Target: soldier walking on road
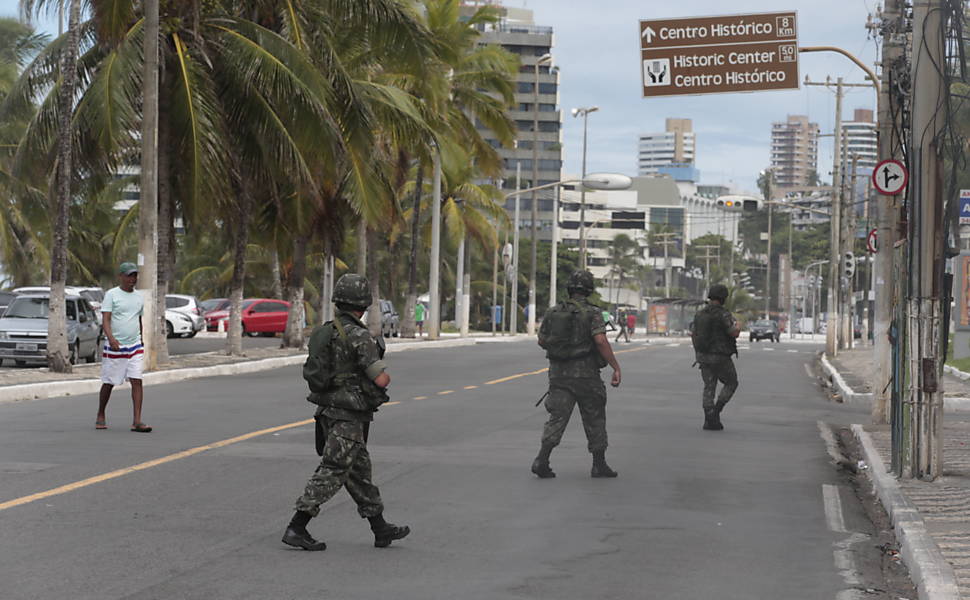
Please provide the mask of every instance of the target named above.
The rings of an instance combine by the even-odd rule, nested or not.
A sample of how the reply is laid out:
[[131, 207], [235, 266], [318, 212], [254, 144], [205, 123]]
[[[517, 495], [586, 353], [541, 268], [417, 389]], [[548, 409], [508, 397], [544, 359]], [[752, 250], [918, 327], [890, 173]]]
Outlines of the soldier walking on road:
[[308, 400], [318, 406], [315, 416], [317, 453], [323, 457], [320, 464], [307, 483], [304, 493], [296, 502], [296, 511], [282, 538], [283, 543], [308, 550], [326, 550], [326, 544], [313, 538], [306, 528], [309, 520], [319, 514], [320, 507], [344, 486], [358, 506], [358, 513], [369, 520], [377, 547], [386, 547], [410, 533], [408, 526], [398, 526], [385, 522], [380, 492], [372, 480], [372, 463], [366, 446], [370, 423], [379, 406], [388, 400], [386, 390], [391, 378], [385, 371], [383, 338], [373, 338], [360, 319], [372, 301], [367, 278], [356, 274], [344, 274], [334, 286], [333, 299], [339, 312], [335, 319], [316, 328], [310, 337], [307, 360], [302, 371], [311, 391]]
[[[693, 345], [695, 352], [696, 364], [700, 365], [704, 386], [702, 401], [705, 418], [703, 430], [723, 430], [720, 414], [735, 392], [738, 386], [737, 372], [730, 355], [737, 355], [736, 339], [740, 333], [740, 328], [733, 316], [724, 306], [729, 294], [726, 286], [718, 284], [711, 287], [708, 295], [709, 303], [696, 314], [691, 327]], [[718, 380], [723, 386], [715, 404], [714, 399]]]
[[551, 452], [560, 442], [574, 407], [578, 404], [590, 451], [593, 456], [591, 477], [616, 477], [617, 473], [610, 468], [604, 459], [607, 446], [606, 415], [607, 392], [600, 375], [600, 370], [609, 363], [613, 370], [611, 385], [616, 388], [621, 382], [621, 370], [606, 335], [606, 329], [601, 309], [587, 300], [595, 287], [592, 273], [580, 269], [570, 276], [567, 286], [570, 299], [547, 311], [538, 335], [539, 345], [545, 349], [549, 360], [549, 388], [544, 405], [550, 416], [544, 427], [540, 450], [531, 467], [532, 472], [540, 478], [556, 477], [549, 464]]

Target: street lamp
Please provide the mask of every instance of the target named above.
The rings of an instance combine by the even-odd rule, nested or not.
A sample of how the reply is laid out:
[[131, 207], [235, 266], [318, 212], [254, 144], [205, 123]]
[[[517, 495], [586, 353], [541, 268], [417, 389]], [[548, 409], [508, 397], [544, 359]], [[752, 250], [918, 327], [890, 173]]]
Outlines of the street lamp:
[[[586, 176], [587, 136], [587, 128], [588, 114], [599, 110], [598, 106], [573, 108], [571, 113], [574, 118], [582, 114], [584, 123], [583, 132], [582, 176], [584, 180]], [[585, 227], [585, 185], [581, 190], [580, 219], [580, 267], [586, 269], [586, 254], [587, 250], [586, 246]]]
[[[538, 220], [537, 201], [537, 193], [533, 190], [531, 198], [531, 263], [529, 285], [527, 332], [530, 336], [535, 333], [536, 315], [536, 287]], [[538, 153], [539, 137], [538, 132], [539, 94], [539, 65], [551, 63], [553, 56], [547, 53], [538, 58], [534, 66], [534, 92], [533, 115], [532, 166], [532, 186], [538, 185]]]

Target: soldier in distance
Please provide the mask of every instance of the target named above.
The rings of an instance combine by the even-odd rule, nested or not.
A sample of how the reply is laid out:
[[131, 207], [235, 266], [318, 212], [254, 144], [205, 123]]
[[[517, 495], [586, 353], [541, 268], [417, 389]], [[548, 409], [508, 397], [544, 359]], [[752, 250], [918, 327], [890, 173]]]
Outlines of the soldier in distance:
[[372, 300], [367, 278], [356, 274], [345, 274], [335, 284], [332, 298], [339, 312], [334, 320], [316, 328], [310, 337], [303, 375], [312, 391], [308, 400], [318, 406], [315, 416], [318, 454], [322, 456], [320, 464], [307, 483], [303, 494], [296, 502], [296, 511], [281, 540], [288, 545], [313, 551], [325, 550], [326, 544], [313, 538], [306, 528], [310, 520], [319, 514], [320, 506], [330, 499], [342, 488], [346, 488], [357, 505], [360, 516], [368, 519], [375, 538], [375, 547], [386, 547], [409, 534], [410, 528], [387, 523], [383, 516], [384, 506], [378, 489], [372, 480], [372, 463], [366, 446], [370, 423], [379, 406], [388, 400], [386, 389], [390, 381], [383, 358], [383, 339], [372, 337], [360, 319]]
[[606, 409], [607, 393], [600, 374], [601, 369], [608, 364], [613, 368], [611, 384], [615, 388], [621, 384], [621, 370], [607, 337], [601, 308], [591, 303], [588, 298], [595, 288], [593, 275], [588, 271], [579, 269], [570, 276], [567, 287], [570, 298], [546, 312], [538, 337], [538, 344], [546, 350], [549, 361], [549, 387], [545, 403], [549, 418], [543, 429], [540, 450], [531, 467], [532, 473], [541, 478], [556, 477], [549, 464], [551, 452], [560, 442], [574, 407], [578, 404], [590, 451], [593, 456], [591, 477], [616, 477], [617, 473], [605, 462], [605, 454], [608, 444], [606, 426]]
[[[695, 351], [696, 364], [700, 366], [704, 386], [702, 401], [705, 418], [703, 430], [723, 430], [723, 425], [720, 420], [720, 414], [735, 392], [738, 386], [737, 373], [731, 355], [737, 355], [736, 339], [740, 333], [740, 326], [724, 305], [730, 293], [725, 285], [718, 284], [711, 287], [708, 294], [709, 303], [696, 314], [691, 326], [692, 343]], [[715, 404], [716, 387], [719, 380], [723, 386]]]

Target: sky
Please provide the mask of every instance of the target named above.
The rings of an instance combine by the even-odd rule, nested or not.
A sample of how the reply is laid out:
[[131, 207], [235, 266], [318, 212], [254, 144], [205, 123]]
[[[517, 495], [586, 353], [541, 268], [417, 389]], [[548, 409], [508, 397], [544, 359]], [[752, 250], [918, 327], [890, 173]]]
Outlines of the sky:
[[[554, 27], [553, 55], [560, 68], [560, 101], [564, 116], [565, 171], [570, 174], [581, 173], [582, 117], [572, 118], [570, 110], [576, 107], [598, 106], [600, 110], [589, 115], [587, 172], [610, 171], [635, 175], [638, 134], [663, 131], [666, 117], [692, 118], [697, 141], [697, 163], [703, 183], [724, 184], [732, 182], [744, 189], [756, 190], [757, 173], [769, 165], [771, 123], [786, 120], [788, 114], [807, 114], [825, 134], [834, 131], [835, 94], [824, 87], [803, 86], [799, 90], [643, 99], [641, 86], [638, 20], [745, 13], [797, 11], [799, 46], [837, 46], [848, 51], [874, 69], [878, 47], [865, 28], [868, 14], [876, 10], [878, 0], [790, 0], [784, 4], [774, 0], [674, 0], [503, 0], [506, 6], [532, 9], [536, 24]], [[844, 57], [834, 53], [812, 53], [800, 55], [800, 80], [824, 81], [826, 77], [844, 77], [846, 82], [866, 83], [864, 71]], [[875, 91], [870, 88], [848, 88], [843, 107], [843, 118], [851, 118], [853, 108], [875, 108]], [[833, 157], [830, 137], [821, 139], [818, 170], [823, 179], [829, 179]]]
[[[563, 130], [565, 174], [581, 173], [582, 119], [570, 116], [573, 107], [598, 106], [600, 110], [589, 115], [587, 172], [608, 171], [635, 175], [638, 134], [663, 131], [666, 117], [692, 118], [697, 140], [697, 163], [703, 183], [735, 185], [754, 192], [758, 172], [769, 165], [771, 122], [784, 121], [789, 114], [805, 114], [818, 123], [823, 134], [833, 131], [835, 105], [833, 92], [823, 87], [802, 86], [799, 90], [643, 99], [641, 87], [638, 20], [743, 13], [797, 11], [799, 46], [839, 46], [871, 66], [877, 59], [878, 46], [864, 27], [869, 13], [877, 9], [877, 0], [790, 0], [784, 5], [775, 0], [679, 0], [670, 2], [657, 0], [504, 0], [504, 5], [532, 9], [537, 24], [555, 28], [553, 59], [560, 68], [560, 103], [564, 116]], [[845, 78], [846, 82], [865, 83], [864, 73], [846, 58], [835, 53], [813, 53], [800, 56], [800, 80], [824, 81], [827, 76]], [[854, 108], [876, 108], [873, 88], [848, 88], [844, 103], [844, 118], [850, 118]], [[818, 171], [824, 180], [830, 177], [832, 161], [831, 137], [821, 139]], [[0, 15], [17, 15], [17, 0], [0, 0]], [[38, 28], [56, 34], [56, 19], [38, 23]]]

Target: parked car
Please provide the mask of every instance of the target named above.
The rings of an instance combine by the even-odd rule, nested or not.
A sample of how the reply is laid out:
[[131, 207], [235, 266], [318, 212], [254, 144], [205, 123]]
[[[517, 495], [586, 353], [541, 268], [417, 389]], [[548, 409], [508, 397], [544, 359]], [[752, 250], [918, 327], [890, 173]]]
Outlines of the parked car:
[[13, 292], [0, 292], [0, 317], [3, 313], [7, 307], [10, 303], [18, 294]]
[[193, 337], [199, 331], [190, 315], [173, 309], [166, 309], [165, 313], [167, 333], [167, 338], [180, 337]]
[[381, 332], [384, 337], [398, 337], [400, 333], [399, 329], [400, 325], [400, 319], [399, 315], [395, 309], [393, 303], [389, 300], [381, 299], [379, 303], [381, 311]]
[[[49, 294], [31, 293], [20, 295], [13, 299], [0, 321], [0, 365], [5, 360], [13, 360], [18, 367], [30, 362], [46, 362], [49, 304]], [[101, 327], [95, 316], [95, 312], [86, 299], [73, 293], [66, 296], [67, 338], [71, 363], [75, 364], [82, 358], [90, 362], [96, 361], [103, 337]]]
[[776, 342], [780, 342], [780, 332], [777, 322], [770, 320], [760, 320], [752, 324], [749, 330], [749, 341], [757, 341], [763, 339], [767, 339]]
[[[79, 296], [86, 299], [91, 307], [94, 311], [98, 322], [101, 323], [101, 306], [104, 296], [104, 291], [101, 287], [89, 286], [73, 286], [69, 285], [65, 287], [65, 293]], [[50, 286], [28, 286], [14, 289], [12, 292], [16, 294], [32, 294], [30, 293], [50, 294]]]
[[226, 298], [216, 298], [212, 299], [208, 299], [200, 302], [200, 308], [204, 317], [210, 312], [217, 310], [221, 310], [228, 309], [230, 302], [230, 300]]
[[194, 296], [178, 294], [167, 294], [165, 298], [166, 306], [166, 313], [172, 311], [180, 313], [186, 316], [191, 320], [192, 328], [190, 332], [181, 334], [184, 337], [193, 337], [205, 327], [205, 321], [199, 300]]
[[[282, 333], [285, 329], [290, 303], [282, 300], [266, 299], [246, 299], [241, 302], [243, 333], [252, 337], [258, 334], [272, 337], [277, 333]], [[206, 316], [206, 327], [208, 331], [217, 331], [222, 321], [224, 330], [228, 330], [229, 308], [221, 310], [211, 311]]]

